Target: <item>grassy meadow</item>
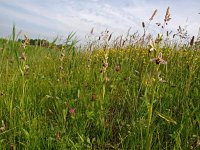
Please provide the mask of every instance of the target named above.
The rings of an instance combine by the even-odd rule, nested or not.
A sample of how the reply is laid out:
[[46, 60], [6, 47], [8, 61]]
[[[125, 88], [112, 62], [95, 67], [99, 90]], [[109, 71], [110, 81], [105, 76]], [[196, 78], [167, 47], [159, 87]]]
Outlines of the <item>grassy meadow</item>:
[[[168, 37], [162, 38], [161, 34], [155, 39], [148, 40], [149, 37], [145, 31], [143, 36], [138, 37], [131, 34], [114, 40], [109, 31], [105, 31], [104, 37], [100, 37], [95, 41], [89, 41], [87, 45], [83, 48], [76, 46], [76, 42], [72, 41], [72, 36], [69, 36], [68, 41], [60, 49], [53, 44], [46, 47], [29, 45], [27, 36], [23, 42], [17, 42], [17, 37], [15, 32], [15, 28], [13, 28], [12, 38], [6, 40], [1, 38], [0, 43], [0, 149], [31, 149], [36, 150], [53, 149], [84, 149], [123, 149], [138, 150], [163, 149], [168, 150], [173, 149], [194, 150], [200, 148], [200, 48], [194, 44], [194, 39], [185, 44], [173, 43], [169, 41]], [[126, 37], [130, 37], [128, 41]], [[147, 43], [151, 43], [149, 47]]]

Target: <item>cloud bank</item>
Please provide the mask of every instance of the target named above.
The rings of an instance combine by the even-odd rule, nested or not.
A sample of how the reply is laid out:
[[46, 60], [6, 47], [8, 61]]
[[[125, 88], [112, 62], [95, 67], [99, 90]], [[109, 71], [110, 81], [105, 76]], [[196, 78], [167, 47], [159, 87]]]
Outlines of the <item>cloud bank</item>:
[[[146, 0], [98, 0], [42, 0], [44, 1], [36, 0], [0, 0], [0, 36], [5, 37], [9, 35], [13, 24], [15, 24], [18, 30], [22, 30], [30, 36], [35, 38], [42, 37], [49, 39], [55, 38], [58, 35], [66, 37], [71, 31], [77, 32], [77, 35], [82, 39], [87, 34], [88, 34], [93, 26], [95, 32], [99, 33], [107, 28], [116, 34], [125, 34], [127, 30], [131, 27], [133, 32], [141, 29], [141, 21], [148, 21], [148, 20], [154, 10], [158, 8], [158, 13], [153, 24], [157, 22], [163, 21], [165, 13], [167, 7], [170, 6], [171, 12], [172, 20], [169, 24], [168, 29], [175, 31], [179, 25], [188, 25], [187, 29], [191, 35], [196, 35], [200, 24], [200, 14], [199, 16], [200, 3], [196, 0], [191, 1], [187, 0], [181, 1], [177, 0], [177, 1], [172, 0], [158, 1], [154, 0], [150, 1]], [[149, 30], [152, 32], [156, 32], [155, 25], [151, 25]]]

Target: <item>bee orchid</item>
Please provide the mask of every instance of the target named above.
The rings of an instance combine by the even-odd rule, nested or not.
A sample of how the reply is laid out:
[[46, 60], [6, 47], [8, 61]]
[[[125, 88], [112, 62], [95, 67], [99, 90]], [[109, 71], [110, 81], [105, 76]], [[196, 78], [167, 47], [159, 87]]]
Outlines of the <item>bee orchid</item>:
[[162, 53], [161, 52], [159, 53], [157, 58], [153, 58], [149, 60], [152, 62], [154, 62], [159, 65], [160, 64], [167, 64], [167, 62], [166, 61], [162, 59]]

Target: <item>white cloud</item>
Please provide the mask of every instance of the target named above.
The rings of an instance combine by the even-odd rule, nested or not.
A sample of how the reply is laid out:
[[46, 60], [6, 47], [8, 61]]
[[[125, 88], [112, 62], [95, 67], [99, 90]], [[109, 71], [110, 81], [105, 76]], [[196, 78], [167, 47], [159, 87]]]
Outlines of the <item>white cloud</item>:
[[[108, 1], [104, 0], [75, 0], [45, 0], [41, 1], [37, 0], [33, 1], [29, 0], [18, 0], [14, 1], [10, 0], [2, 0], [0, 3], [2, 3], [5, 5], [0, 5], [0, 19], [3, 15], [3, 20], [7, 23], [11, 23], [11, 20], [15, 21], [18, 26], [25, 28], [28, 32], [36, 34], [42, 34], [46, 36], [55, 36], [56, 34], [65, 35], [72, 31], [77, 31], [77, 34], [83, 37], [88, 33], [93, 26], [96, 32], [100, 32], [106, 28], [108, 28], [117, 34], [122, 34], [127, 31], [128, 28], [132, 26], [134, 31], [141, 29], [141, 21], [148, 21], [149, 18], [154, 10], [158, 8], [158, 13], [153, 23], [160, 21], [162, 21], [167, 7], [171, 4], [171, 8], [172, 20], [169, 25], [168, 29], [176, 30], [177, 26], [184, 24], [187, 16], [189, 19], [189, 27], [190, 33], [194, 34], [198, 29], [198, 25], [200, 24], [198, 12], [196, 12], [196, 16], [191, 16], [200, 8], [194, 9], [200, 5], [197, 0], [190, 3], [193, 9], [188, 8], [188, 9], [183, 11], [183, 8], [186, 7], [189, 1], [184, 2], [168, 0], [160, 2], [161, 1], [152, 1], [142, 0], [138, 1], [124, 0], [112, 0]], [[151, 32], [155, 32], [155, 24], [149, 27]], [[9, 17], [7, 18], [5, 17], [5, 13]], [[6, 26], [10, 26], [9, 24]]]

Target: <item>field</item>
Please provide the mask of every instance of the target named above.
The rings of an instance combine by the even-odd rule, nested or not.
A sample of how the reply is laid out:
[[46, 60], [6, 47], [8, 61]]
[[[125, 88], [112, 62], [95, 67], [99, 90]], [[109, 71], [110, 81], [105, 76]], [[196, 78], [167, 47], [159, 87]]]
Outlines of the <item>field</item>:
[[108, 30], [104, 32], [101, 43], [89, 41], [85, 48], [76, 47], [76, 42], [72, 40], [73, 34], [69, 35], [66, 44], [59, 48], [53, 43], [45, 47], [29, 45], [29, 39], [25, 36], [24, 42], [17, 42], [14, 26], [12, 36], [9, 40], [1, 39], [0, 43], [0, 145], [0, 149], [82, 149], [157, 149], [200, 149], [200, 50], [197, 44], [195, 46], [193, 39], [186, 44], [171, 43], [165, 40], [159, 35], [155, 41], [149, 46], [145, 44], [146, 38], [142, 40], [135, 39], [135, 44], [130, 39], [129, 43], [122, 42], [122, 37], [115, 44]]

